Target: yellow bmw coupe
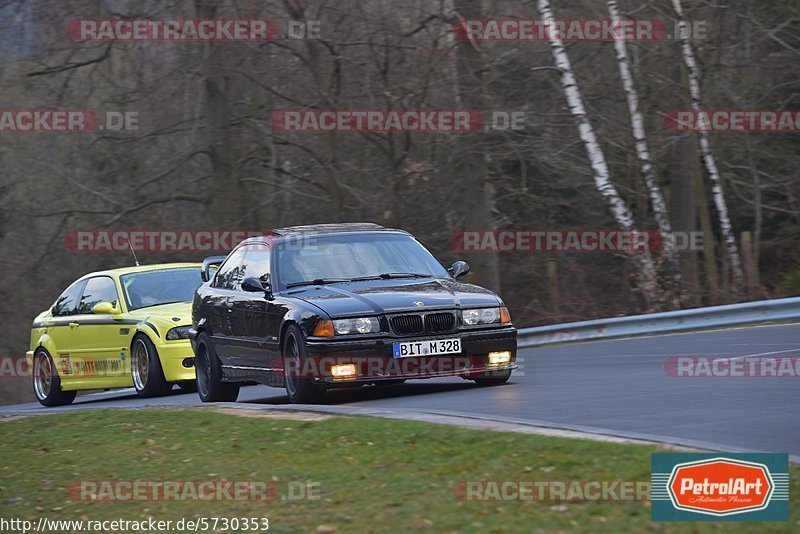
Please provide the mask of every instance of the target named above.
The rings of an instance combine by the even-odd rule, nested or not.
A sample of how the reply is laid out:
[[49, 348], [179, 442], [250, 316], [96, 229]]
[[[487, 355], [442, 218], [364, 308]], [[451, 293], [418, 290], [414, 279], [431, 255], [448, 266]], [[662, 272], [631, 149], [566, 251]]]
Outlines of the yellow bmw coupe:
[[33, 322], [28, 360], [32, 370], [34, 392], [41, 405], [52, 406], [71, 404], [79, 390], [105, 389], [134, 386], [138, 394], [145, 397], [166, 394], [176, 382], [183, 389], [191, 391], [195, 386], [194, 356], [188, 337], [191, 320], [191, 303], [194, 292], [201, 282], [200, 263], [173, 263], [115, 269], [87, 274], [70, 285], [58, 298], [50, 309], [39, 314]]

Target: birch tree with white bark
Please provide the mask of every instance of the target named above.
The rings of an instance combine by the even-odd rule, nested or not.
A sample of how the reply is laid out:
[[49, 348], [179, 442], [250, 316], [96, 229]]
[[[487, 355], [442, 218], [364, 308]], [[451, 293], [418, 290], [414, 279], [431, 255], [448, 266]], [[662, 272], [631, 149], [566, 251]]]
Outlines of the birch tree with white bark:
[[[560, 73], [562, 87], [570, 112], [578, 124], [579, 136], [585, 147], [593, 172], [593, 176], [596, 188], [608, 205], [616, 222], [627, 231], [636, 232], [637, 228], [632, 213], [611, 181], [610, 172], [603, 150], [598, 141], [585, 109], [582, 97], [566, 49], [556, 26], [549, 25], [548, 37], [555, 64]], [[649, 304], [657, 299], [657, 292], [654, 263], [648, 251], [636, 254], [636, 261], [640, 290]], [[537, 8], [545, 24], [554, 19], [549, 0], [537, 0]]]
[[[632, 132], [636, 153], [641, 169], [642, 177], [648, 192], [654, 216], [664, 247], [664, 252], [673, 274], [673, 279], [680, 287], [680, 269], [678, 257], [672, 242], [672, 227], [664, 198], [656, 180], [653, 164], [644, 128], [644, 119], [639, 107], [639, 97], [632, 76], [626, 41], [621, 38], [613, 41], [616, 54], [616, 58], [626, 97], [629, 111]], [[619, 8], [617, 0], [607, 0], [608, 11], [611, 19], [616, 25], [620, 20]]]
[[[712, 196], [717, 210], [720, 228], [727, 250], [729, 262], [734, 281], [733, 285], [735, 289], [739, 288], [744, 280], [738, 248], [729, 215], [723, 191], [721, 178], [714, 155], [711, 149], [707, 130], [700, 129], [698, 133], [701, 158], [706, 168], [712, 187]], [[677, 17], [679, 37], [681, 41], [683, 59], [687, 72], [692, 110], [696, 113], [701, 110], [700, 72], [691, 45], [687, 24], [685, 20], [681, 0], [672, 0], [672, 5]]]

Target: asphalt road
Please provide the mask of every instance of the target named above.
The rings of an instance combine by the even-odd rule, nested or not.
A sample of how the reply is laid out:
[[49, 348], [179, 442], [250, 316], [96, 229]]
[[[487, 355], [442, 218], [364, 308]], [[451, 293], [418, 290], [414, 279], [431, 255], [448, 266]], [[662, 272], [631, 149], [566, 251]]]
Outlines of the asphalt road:
[[[753, 355], [776, 357], [800, 355], [800, 324], [795, 324], [569, 344], [521, 350], [519, 357], [522, 367], [506, 386], [483, 388], [457, 378], [407, 382], [401, 385], [328, 392], [328, 404], [476, 417], [655, 440], [721, 450], [787, 452], [800, 458], [800, 378], [677, 378], [668, 375], [663, 365], [670, 356], [702, 356], [739, 357]], [[79, 397], [73, 406], [56, 409], [61, 412], [79, 409], [200, 404], [196, 394], [179, 394], [153, 399], [140, 399], [127, 390]], [[238, 402], [266, 405], [288, 404], [283, 390], [259, 386], [243, 388]], [[37, 403], [0, 407], [0, 415], [43, 411]]]

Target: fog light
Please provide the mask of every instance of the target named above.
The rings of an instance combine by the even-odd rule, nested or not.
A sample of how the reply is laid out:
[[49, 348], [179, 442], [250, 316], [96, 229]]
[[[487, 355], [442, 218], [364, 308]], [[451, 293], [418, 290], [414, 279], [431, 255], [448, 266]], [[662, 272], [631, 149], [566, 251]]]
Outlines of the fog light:
[[331, 366], [331, 374], [334, 379], [341, 378], [353, 378], [357, 376], [356, 364], [349, 363], [351, 364], [345, 364], [335, 365]]
[[489, 365], [493, 365], [497, 366], [507, 364], [511, 361], [511, 355], [510, 351], [500, 351], [498, 352], [490, 352], [488, 355], [488, 361]]

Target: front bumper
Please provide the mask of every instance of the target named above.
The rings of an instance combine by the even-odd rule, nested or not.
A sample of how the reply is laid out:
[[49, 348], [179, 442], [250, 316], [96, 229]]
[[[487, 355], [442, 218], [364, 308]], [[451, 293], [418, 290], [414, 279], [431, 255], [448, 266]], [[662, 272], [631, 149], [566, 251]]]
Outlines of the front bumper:
[[[308, 355], [303, 375], [307, 378], [327, 384], [352, 384], [378, 382], [384, 380], [409, 379], [421, 379], [454, 376], [470, 379], [503, 375], [517, 368], [516, 358], [517, 348], [517, 330], [513, 327], [499, 327], [485, 330], [464, 330], [446, 334], [401, 338], [386, 337], [356, 340], [332, 340], [328, 338], [309, 338], [306, 343]], [[455, 338], [461, 338], [461, 353], [448, 355], [394, 358], [393, 353], [393, 342], [420, 341]], [[331, 377], [330, 366], [351, 363], [356, 364], [357, 376], [338, 378]], [[510, 351], [510, 361], [500, 365], [489, 365], [488, 353], [497, 351]]]
[[178, 341], [164, 342], [157, 348], [164, 376], [167, 382], [191, 381], [195, 380], [194, 352], [192, 346], [189, 341], [183, 340]]

